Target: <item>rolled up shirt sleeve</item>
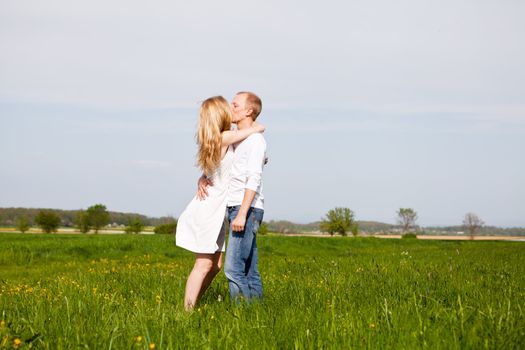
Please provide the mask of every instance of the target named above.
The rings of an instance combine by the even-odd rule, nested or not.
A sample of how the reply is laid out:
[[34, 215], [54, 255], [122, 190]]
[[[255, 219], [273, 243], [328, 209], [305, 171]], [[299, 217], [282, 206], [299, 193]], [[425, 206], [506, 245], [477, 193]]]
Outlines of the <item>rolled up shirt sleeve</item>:
[[260, 140], [263, 142], [254, 142], [249, 155], [247, 164], [246, 173], [246, 179], [245, 188], [258, 192], [261, 184], [262, 178], [262, 174], [266, 152], [266, 146], [264, 140]]

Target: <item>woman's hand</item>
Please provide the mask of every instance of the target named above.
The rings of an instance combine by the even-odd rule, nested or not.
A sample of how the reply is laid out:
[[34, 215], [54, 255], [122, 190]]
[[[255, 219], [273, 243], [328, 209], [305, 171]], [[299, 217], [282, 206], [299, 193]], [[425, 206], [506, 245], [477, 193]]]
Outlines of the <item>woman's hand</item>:
[[255, 121], [252, 125], [253, 129], [254, 127], [257, 133], [258, 132], [263, 133], [265, 130], [265, 126], [256, 122]]
[[199, 200], [204, 200], [208, 196], [207, 187], [213, 185], [213, 182], [209, 179], [203, 174], [199, 179], [198, 182], [198, 186], [197, 193], [196, 195]]

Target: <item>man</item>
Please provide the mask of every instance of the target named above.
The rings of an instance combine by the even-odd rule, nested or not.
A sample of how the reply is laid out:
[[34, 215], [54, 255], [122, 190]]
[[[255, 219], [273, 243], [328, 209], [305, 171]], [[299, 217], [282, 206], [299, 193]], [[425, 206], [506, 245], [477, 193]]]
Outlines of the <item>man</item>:
[[[256, 234], [263, 219], [264, 209], [264, 197], [262, 191], [262, 173], [266, 157], [266, 143], [262, 133], [257, 133], [250, 136], [235, 146], [234, 159], [232, 169], [232, 177], [229, 189], [227, 209], [227, 214], [230, 225], [229, 238], [226, 250], [225, 273], [228, 280], [231, 298], [237, 300], [242, 296], [246, 299], [257, 298], [262, 298], [263, 294], [262, 282], [258, 269], [258, 253], [256, 241]], [[258, 96], [250, 92], [238, 92], [231, 103], [233, 120], [239, 130], [250, 127], [261, 112], [262, 104]], [[201, 198], [205, 196], [207, 183], [206, 179], [200, 178], [198, 194]]]

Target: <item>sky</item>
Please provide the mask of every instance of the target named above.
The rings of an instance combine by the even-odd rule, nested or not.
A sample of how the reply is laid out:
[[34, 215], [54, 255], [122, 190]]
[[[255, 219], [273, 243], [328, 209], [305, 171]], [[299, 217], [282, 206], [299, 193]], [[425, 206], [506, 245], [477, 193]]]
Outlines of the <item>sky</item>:
[[179, 215], [195, 193], [199, 172], [195, 165], [195, 133], [200, 102], [210, 96], [222, 95], [231, 100], [237, 91], [255, 91], [263, 100], [263, 110], [258, 121], [266, 126], [269, 162], [264, 170], [265, 220], [287, 220], [304, 223], [320, 220], [334, 206], [353, 209], [356, 219], [395, 223], [399, 207], [415, 208], [421, 226], [460, 225], [467, 211], [476, 213], [487, 225], [508, 227], [525, 225], [525, 3], [521, 1], [293, 1], [130, 1], [0, 0], [0, 207], [24, 207], [78, 209], [102, 202], [112, 211], [135, 212], [150, 216]]

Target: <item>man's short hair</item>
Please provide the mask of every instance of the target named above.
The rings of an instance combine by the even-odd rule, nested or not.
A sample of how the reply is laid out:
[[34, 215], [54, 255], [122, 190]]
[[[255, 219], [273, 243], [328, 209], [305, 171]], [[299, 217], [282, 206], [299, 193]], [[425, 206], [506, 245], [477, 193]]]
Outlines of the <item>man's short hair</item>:
[[251, 92], [241, 91], [243, 92], [238, 92], [237, 95], [244, 94], [246, 95], [246, 103], [248, 108], [252, 109], [252, 113], [251, 116], [254, 121], [256, 120], [260, 113], [262, 109], [262, 102], [260, 98], [255, 94]]

